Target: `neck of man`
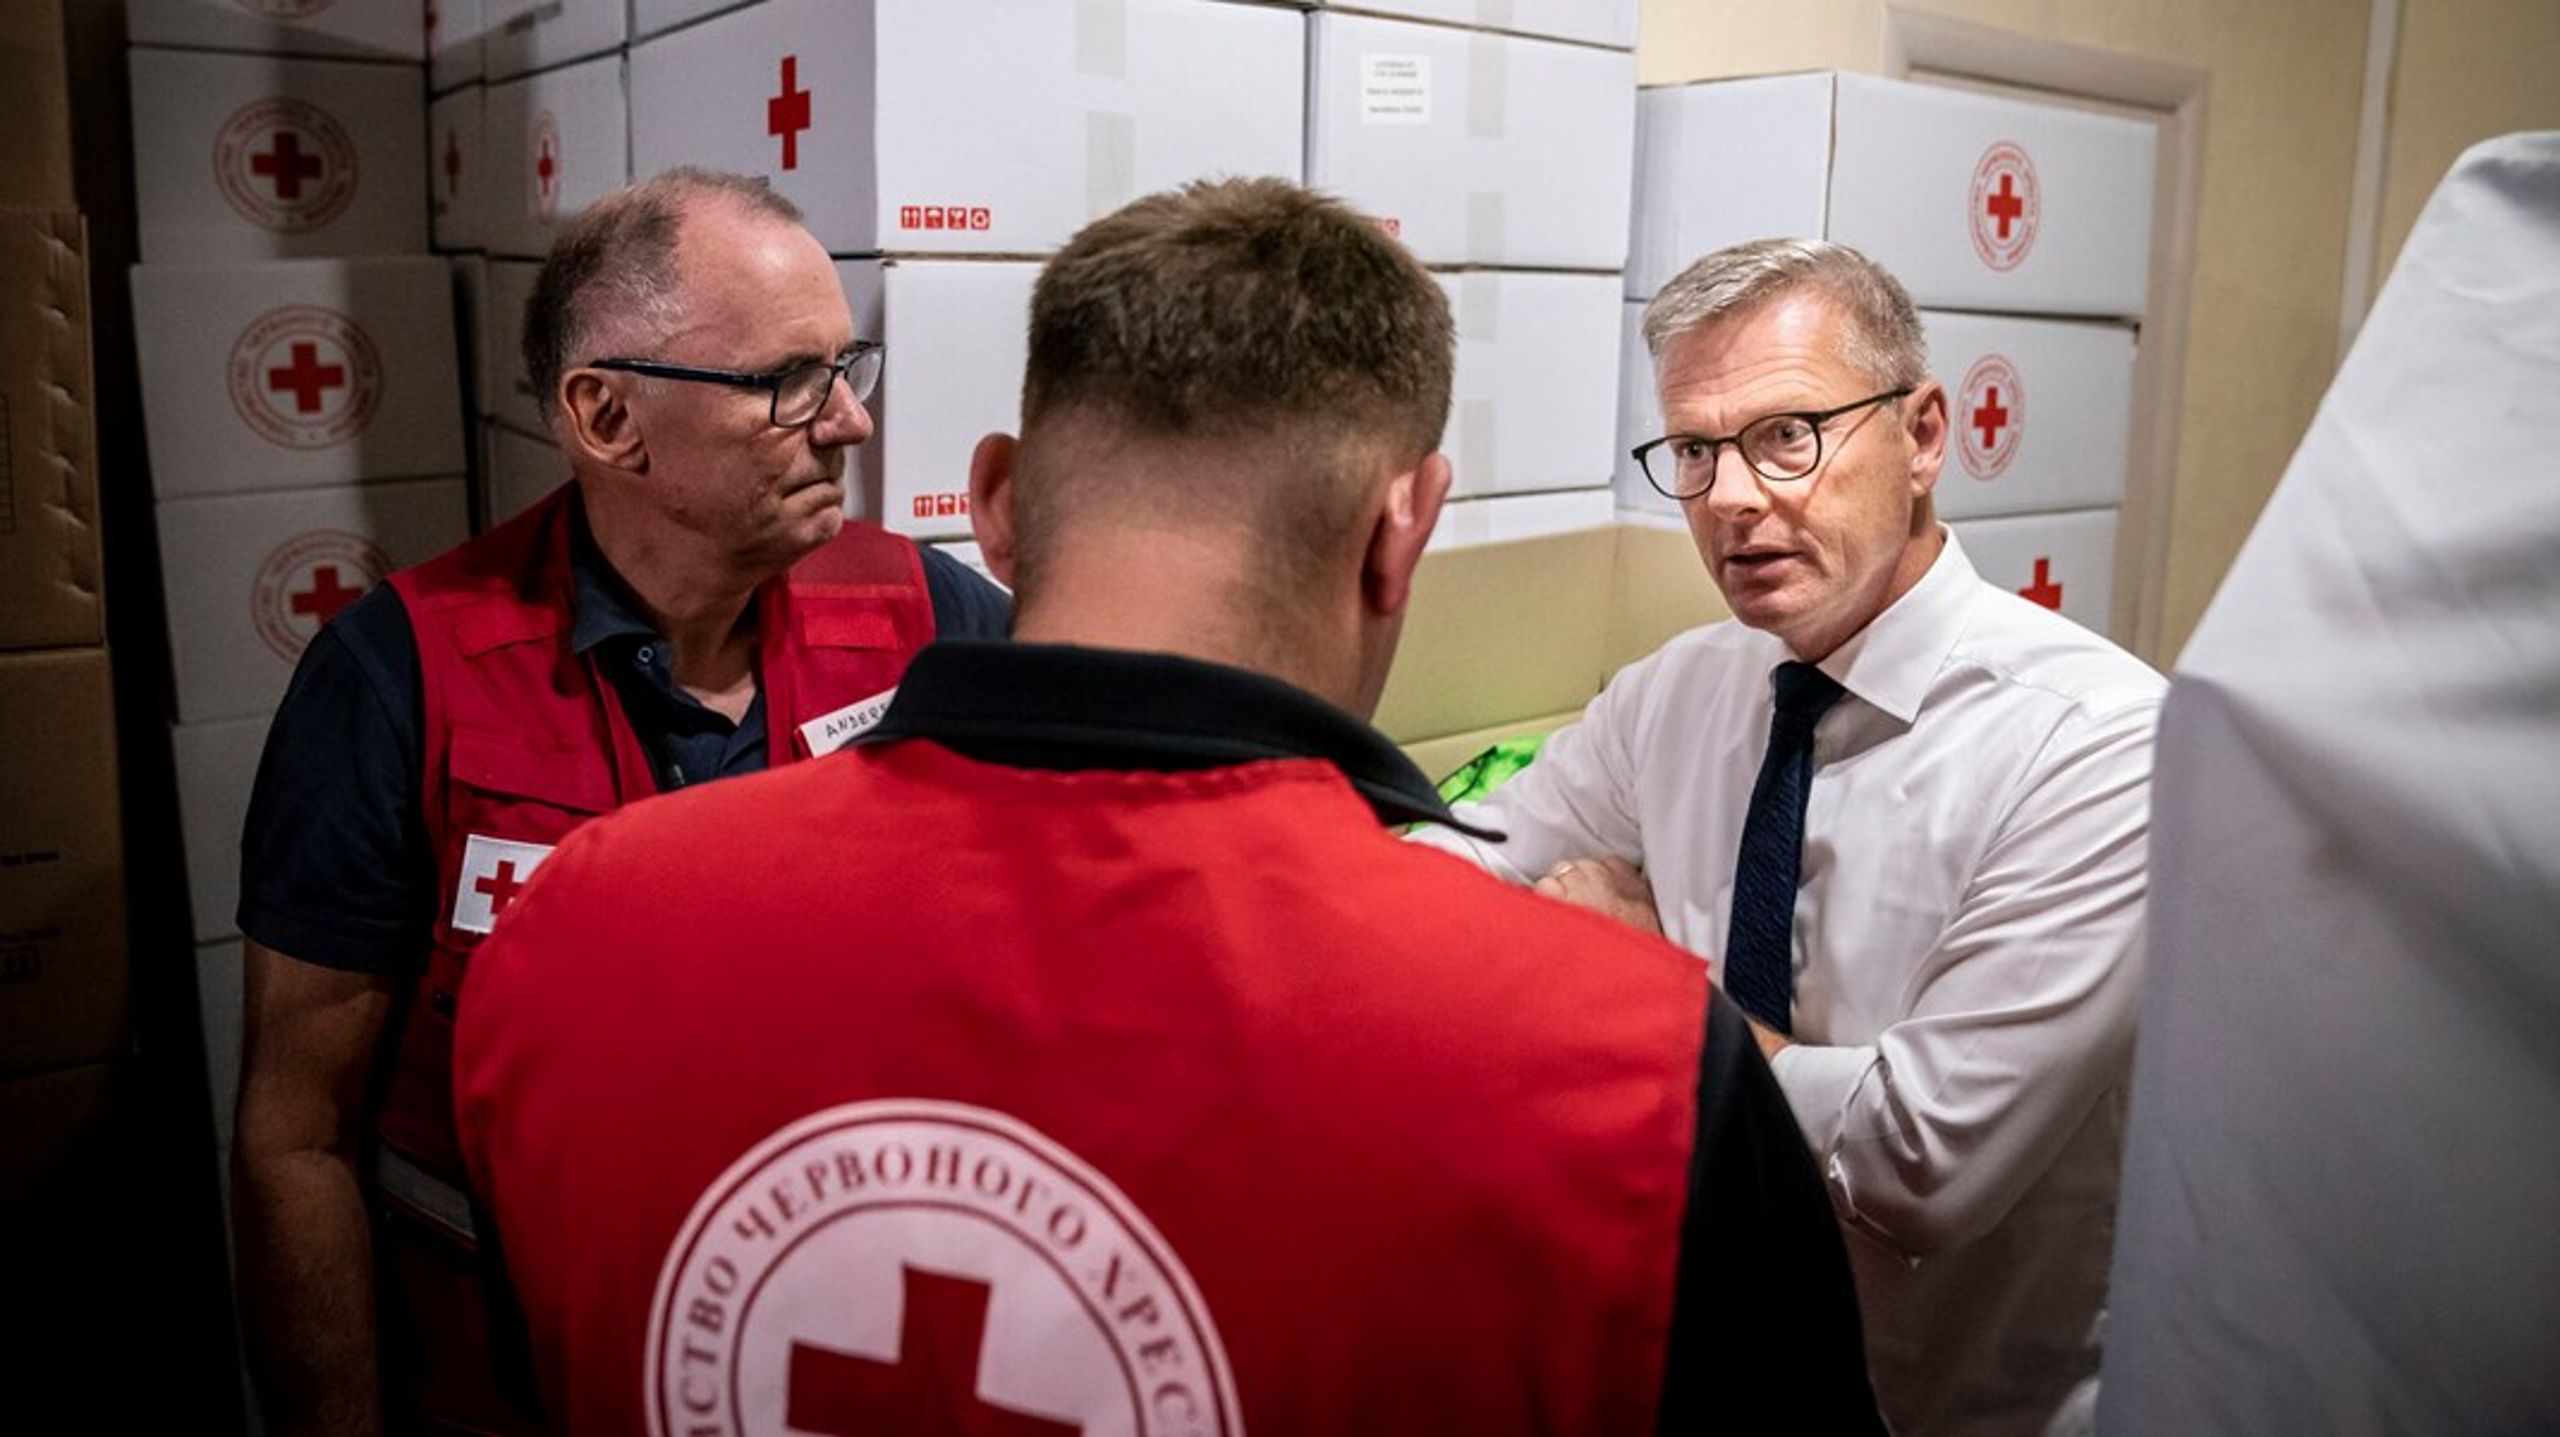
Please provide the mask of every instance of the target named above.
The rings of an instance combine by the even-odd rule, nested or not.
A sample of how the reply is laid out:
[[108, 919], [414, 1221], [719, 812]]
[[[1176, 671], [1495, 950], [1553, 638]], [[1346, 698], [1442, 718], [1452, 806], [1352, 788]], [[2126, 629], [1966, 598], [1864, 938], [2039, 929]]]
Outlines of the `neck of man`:
[[757, 637], [749, 611], [756, 589], [777, 571], [743, 568], [728, 556], [709, 552], [692, 533], [589, 499], [586, 516], [597, 550], [647, 622], [670, 645], [674, 680], [681, 688], [734, 722], [742, 718], [756, 691]]
[[1019, 596], [1013, 635], [1019, 641], [1171, 654], [1241, 668], [1281, 680], [1357, 714], [1374, 702], [1363, 681], [1357, 597], [1316, 594], [1271, 595], [1256, 580], [1254, 545], [1249, 537], [1188, 529], [1138, 529], [1116, 526], [1060, 544], [1042, 563], [1035, 592]]

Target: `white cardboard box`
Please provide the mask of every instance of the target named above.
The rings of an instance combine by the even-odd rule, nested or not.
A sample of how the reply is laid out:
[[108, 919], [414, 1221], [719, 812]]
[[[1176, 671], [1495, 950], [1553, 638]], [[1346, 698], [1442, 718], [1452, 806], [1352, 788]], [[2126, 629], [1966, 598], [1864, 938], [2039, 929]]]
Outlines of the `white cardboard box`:
[[1635, 100], [1632, 53], [1325, 11], [1310, 18], [1307, 178], [1397, 232], [1425, 263], [1617, 271], [1626, 257]]
[[1619, 337], [1619, 381], [1616, 429], [1612, 457], [1613, 489], [1620, 511], [1644, 513], [1680, 521], [1680, 505], [1655, 490], [1631, 454], [1635, 447], [1662, 435], [1663, 423], [1655, 381], [1655, 366], [1642, 335], [1643, 302], [1622, 302]]
[[1303, 21], [1291, 10], [1196, 0], [1122, 0], [1068, 5], [1052, 0], [768, 0], [637, 46], [631, 55], [632, 161], [643, 175], [681, 162], [765, 175], [808, 212], [810, 228], [832, 253], [1027, 254], [1054, 250], [1086, 222], [1140, 195], [1215, 174], [1301, 176], [1305, 95]]
[[482, 0], [483, 27], [482, 56], [485, 77], [492, 82], [614, 53], [628, 39], [627, 0]]
[[551, 440], [518, 431], [504, 424], [493, 422], [482, 427], [485, 455], [480, 477], [482, 528], [492, 528], [523, 512], [569, 479], [567, 462]]
[[1443, 445], [1455, 470], [1455, 497], [1605, 487], [1609, 482], [1618, 397], [1620, 283], [1615, 275], [1476, 270], [1435, 275], [1449, 299], [1459, 332], [1451, 413]]
[[[196, 951], [196, 976], [210, 1095], [219, 1155], [226, 1160], [232, 1137], [242, 1049], [245, 1009], [243, 944], [236, 939], [199, 945]], [[227, 1215], [228, 1192], [228, 1161], [221, 1161], [217, 1169], [223, 1173]]]
[[131, 271], [155, 492], [164, 499], [459, 472], [466, 457], [449, 262], [437, 256], [402, 256], [197, 267], [144, 264]]
[[1949, 518], [2113, 506], [2123, 502], [2131, 426], [2135, 336], [2127, 325], [1924, 311], [1932, 368], [1947, 388], [1950, 419], [1949, 453], [1935, 492], [1939, 516]]
[[319, 626], [393, 570], [429, 558], [468, 536], [466, 482], [457, 477], [344, 487], [165, 501], [156, 507], [180, 722], [189, 724], [268, 713], [279, 703], [295, 664]]
[[976, 444], [986, 433], [1019, 431], [1019, 392], [1027, 359], [1029, 301], [1040, 267], [1028, 261], [894, 260], [849, 261], [837, 265], [859, 335], [879, 337], [887, 346], [881, 386], [870, 404], [878, 432], [855, 453], [863, 482], [850, 487], [848, 508], [901, 534], [922, 539], [969, 538], [968, 469]]
[[2059, 513], [2005, 516], [1959, 521], [1949, 524], [1978, 572], [1987, 581], [2057, 611], [2097, 633], [2110, 635], [2117, 510], [2102, 509]]
[[1556, 493], [1530, 494], [1456, 500], [1445, 505], [1427, 547], [1432, 550], [1453, 549], [1607, 527], [1615, 521], [1612, 494], [1605, 487]]
[[522, 344], [525, 313], [541, 267], [532, 261], [488, 260], [480, 293], [482, 305], [474, 325], [478, 332], [477, 412], [530, 434], [546, 430], [524, 362]]
[[194, 938], [201, 944], [234, 937], [241, 867], [240, 842], [255, 775], [272, 715], [262, 713], [249, 717], [170, 726]]
[[555, 226], [597, 198], [627, 182], [630, 172], [622, 57], [610, 56], [489, 86], [486, 96], [485, 140], [491, 184], [484, 192], [487, 204], [483, 235], [492, 253], [539, 258], [548, 252]]
[[147, 262], [213, 263], [292, 256], [417, 252], [427, 248], [427, 217], [424, 166], [425, 99], [423, 67], [137, 48], [128, 52], [141, 258]]
[[1849, 74], [1809, 74], [1646, 89], [1639, 100], [1635, 229], [1627, 276], [1630, 297], [1648, 298], [1690, 262], [1725, 245], [1773, 235], [1824, 236], [1860, 249], [1896, 275], [1922, 306], [2031, 313], [2139, 317], [2147, 295], [2156, 128], [2148, 122], [1928, 85]]
[[430, 90], [439, 94], [463, 84], [480, 81], [484, 77], [483, 36], [486, 26], [484, 0], [428, 0], [426, 31]]
[[631, 0], [631, 18], [632, 38], [635, 42], [705, 17], [752, 2], [750, 0]]
[[127, 38], [132, 44], [210, 50], [419, 62], [425, 58], [425, 39], [416, 8], [394, 3], [313, 3], [309, 0], [125, 0]]
[[1637, 38], [1637, 6], [1634, 0], [1315, 0], [1314, 8], [1364, 12], [1478, 29], [1506, 31], [1530, 36], [1565, 40], [1631, 51]]
[[485, 248], [486, 195], [491, 186], [485, 142], [485, 90], [471, 83], [432, 100], [429, 110], [429, 187], [433, 245], [442, 251], [471, 251]]

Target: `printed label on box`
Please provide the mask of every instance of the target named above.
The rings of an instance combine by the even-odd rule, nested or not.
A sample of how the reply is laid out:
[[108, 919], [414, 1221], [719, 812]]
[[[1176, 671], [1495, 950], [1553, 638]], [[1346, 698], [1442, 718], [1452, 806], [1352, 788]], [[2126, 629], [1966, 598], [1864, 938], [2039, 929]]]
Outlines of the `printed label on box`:
[[2027, 418], [2023, 384], [2015, 367], [2003, 355], [1987, 354], [1975, 362], [1961, 384], [1956, 404], [1960, 435], [1959, 456], [1965, 470], [1979, 480], [1990, 480], [2002, 473], [2016, 456]]
[[1364, 124], [1394, 124], [1429, 125], [1432, 117], [1431, 63], [1428, 55], [1364, 54], [1361, 58], [1361, 116]]
[[1985, 265], [1996, 271], [2010, 271], [2023, 261], [2033, 244], [2041, 214], [2041, 194], [2035, 167], [2023, 147], [2003, 140], [1988, 148], [1977, 163], [1971, 194], [1971, 221], [1975, 251]]
[[265, 440], [280, 447], [298, 450], [326, 449], [363, 434], [383, 397], [382, 366], [376, 347], [360, 326], [344, 314], [320, 306], [294, 305], [270, 311], [252, 322], [235, 341], [227, 368], [231, 398], [242, 419]]

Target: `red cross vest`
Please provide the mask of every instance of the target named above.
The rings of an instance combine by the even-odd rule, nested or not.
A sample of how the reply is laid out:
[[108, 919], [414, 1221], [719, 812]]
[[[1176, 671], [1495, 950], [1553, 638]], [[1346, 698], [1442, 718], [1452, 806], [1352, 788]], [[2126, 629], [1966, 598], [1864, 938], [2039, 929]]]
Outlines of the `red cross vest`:
[[[578, 1432], [760, 1432], [1652, 1434], [1659, 1413], [1710, 995], [1705, 966], [1656, 939], [1500, 884], [1452, 857], [1394, 839], [1330, 764], [1298, 758], [1186, 773], [1042, 772], [984, 764], [918, 739], [620, 816], [569, 846], [474, 970], [457, 1039], [457, 1105], [467, 1157], [505, 1242], [543, 1393]], [[750, 846], [764, 859], [714, 894], [715, 855]]]
[[[392, 576], [416, 635], [424, 698], [422, 812], [438, 866], [438, 902], [427, 963], [404, 1016], [376, 1125], [378, 1186], [385, 1215], [377, 1245], [387, 1381], [432, 1422], [457, 1431], [535, 1431], [492, 1386], [480, 1260], [452, 1126], [450, 1045], [456, 1002], [472, 952], [554, 844], [589, 819], [656, 793], [654, 767], [611, 682], [571, 646], [574, 583], [569, 555], [574, 490], [565, 486], [527, 513], [435, 559]], [[877, 720], [911, 656], [934, 637], [934, 617], [916, 546], [868, 525], [848, 525], [839, 537], [757, 591], [758, 679], [768, 725], [768, 762], [777, 765], [831, 751]]]

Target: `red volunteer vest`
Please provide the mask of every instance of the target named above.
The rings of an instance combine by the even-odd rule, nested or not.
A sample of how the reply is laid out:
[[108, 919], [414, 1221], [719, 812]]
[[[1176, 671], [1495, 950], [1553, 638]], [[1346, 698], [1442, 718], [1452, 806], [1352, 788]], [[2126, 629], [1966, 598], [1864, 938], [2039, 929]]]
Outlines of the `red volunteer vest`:
[[[1329, 764], [1295, 759], [1183, 774], [1038, 772], [979, 763], [913, 740], [618, 817], [574, 842], [473, 971], [457, 1042], [457, 1099], [467, 1157], [505, 1239], [546, 1399], [580, 1431], [642, 1432], [1651, 1433], [1658, 1415], [1709, 993], [1704, 964], [1605, 920], [1507, 888], [1449, 857], [1394, 840]], [[763, 859], [741, 875], [718, 856], [752, 849]]]
[[[429, 957], [400, 1030], [397, 1057], [377, 1119], [378, 1174], [387, 1212], [382, 1250], [386, 1364], [422, 1413], [464, 1432], [534, 1430], [497, 1398], [491, 1383], [485, 1307], [451, 1109], [451, 1037], [457, 997], [471, 953], [553, 845], [587, 820], [657, 792], [652, 763], [612, 684], [569, 645], [574, 620], [569, 545], [574, 490], [565, 487], [513, 521], [393, 578], [416, 634], [424, 694], [423, 821], [437, 857], [439, 899]], [[848, 525], [839, 537], [757, 592], [758, 678], [768, 724], [768, 762], [776, 766], [831, 750], [876, 719], [913, 653], [932, 640], [935, 622], [916, 546], [870, 526]]]

